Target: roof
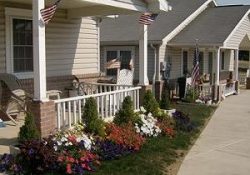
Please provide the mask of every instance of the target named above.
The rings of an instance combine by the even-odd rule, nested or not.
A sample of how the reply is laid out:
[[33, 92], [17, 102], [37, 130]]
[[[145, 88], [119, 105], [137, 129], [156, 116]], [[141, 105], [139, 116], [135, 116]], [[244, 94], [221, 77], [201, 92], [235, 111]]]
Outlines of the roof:
[[[172, 6], [173, 10], [168, 12], [161, 12], [154, 23], [149, 26], [149, 31], [148, 36], [150, 41], [160, 41], [163, 39], [178, 26], [189, 16], [193, 13], [203, 4], [208, 0], [168, 0], [170, 6]], [[101, 28], [100, 33], [101, 38], [101, 42], [131, 42], [139, 40], [139, 24], [138, 22], [139, 18], [139, 14], [134, 15], [126, 15], [120, 16], [116, 19], [104, 19], [100, 26]]]
[[225, 6], [209, 8], [202, 13], [174, 38], [169, 42], [169, 45], [195, 45], [196, 39], [198, 39], [198, 45], [222, 45], [227, 38], [247, 12], [249, 10], [250, 6], [244, 6]]

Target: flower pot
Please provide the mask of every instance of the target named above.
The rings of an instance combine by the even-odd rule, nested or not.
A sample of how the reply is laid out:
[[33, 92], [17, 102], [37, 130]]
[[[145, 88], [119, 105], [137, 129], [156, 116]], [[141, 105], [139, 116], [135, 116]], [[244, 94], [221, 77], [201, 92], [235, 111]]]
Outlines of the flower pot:
[[15, 155], [19, 154], [20, 152], [20, 148], [16, 145], [11, 145], [9, 146], [10, 154]]

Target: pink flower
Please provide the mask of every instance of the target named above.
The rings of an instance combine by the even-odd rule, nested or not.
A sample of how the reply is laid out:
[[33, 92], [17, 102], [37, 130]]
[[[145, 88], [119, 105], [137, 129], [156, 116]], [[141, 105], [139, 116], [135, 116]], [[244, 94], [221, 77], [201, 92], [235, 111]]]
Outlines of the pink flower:
[[72, 174], [71, 164], [67, 164], [66, 169], [67, 174]]

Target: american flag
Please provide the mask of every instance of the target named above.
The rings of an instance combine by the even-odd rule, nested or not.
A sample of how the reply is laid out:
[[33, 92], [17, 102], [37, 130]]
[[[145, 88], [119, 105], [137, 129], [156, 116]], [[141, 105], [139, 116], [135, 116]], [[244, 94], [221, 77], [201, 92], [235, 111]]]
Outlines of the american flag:
[[151, 25], [156, 19], [158, 15], [159, 14], [145, 13], [143, 14], [142, 14], [139, 20], [139, 23], [142, 24], [147, 25]]
[[194, 60], [193, 65], [194, 65], [191, 77], [192, 77], [192, 85], [194, 86], [199, 77], [199, 51], [198, 44], [196, 44], [196, 46], [194, 56]]
[[57, 0], [54, 4], [50, 6], [40, 10], [40, 11], [42, 18], [42, 19], [45, 24], [49, 24], [47, 23], [51, 20], [55, 13], [59, 3], [61, 0]]

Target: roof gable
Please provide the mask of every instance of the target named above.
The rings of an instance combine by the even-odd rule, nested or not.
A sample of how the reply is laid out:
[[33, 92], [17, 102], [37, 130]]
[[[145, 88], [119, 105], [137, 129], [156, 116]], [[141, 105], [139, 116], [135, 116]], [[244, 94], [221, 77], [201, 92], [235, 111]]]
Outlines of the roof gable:
[[194, 45], [197, 39], [198, 39], [200, 45], [220, 45], [222, 46], [224, 42], [228, 37], [247, 12], [249, 10], [249, 6], [225, 6], [223, 7], [218, 7], [210, 8], [206, 10], [201, 14], [193, 21], [182, 31], [173, 39], [168, 43], [171, 45]]
[[[159, 14], [156, 21], [149, 27], [149, 34], [148, 38], [152, 41], [161, 41], [178, 26], [188, 17], [192, 14], [202, 5], [206, 2], [212, 0], [169, 0], [169, 5], [172, 6], [173, 10], [166, 13], [163, 12]], [[131, 41], [131, 42], [139, 40], [139, 26], [138, 22], [139, 18], [139, 14], [134, 15], [123, 15], [116, 19], [104, 19], [100, 25], [101, 29], [100, 33], [101, 38], [101, 42], [126, 42]]]

